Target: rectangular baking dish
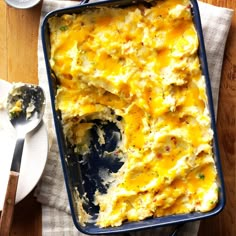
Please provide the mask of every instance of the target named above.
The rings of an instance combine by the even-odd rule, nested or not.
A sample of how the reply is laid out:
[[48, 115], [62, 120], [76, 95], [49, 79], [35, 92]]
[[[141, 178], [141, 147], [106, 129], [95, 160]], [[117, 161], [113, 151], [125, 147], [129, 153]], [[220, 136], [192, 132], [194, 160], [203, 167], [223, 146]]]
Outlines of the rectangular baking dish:
[[[83, 4], [73, 7], [56, 10], [48, 14], [44, 19], [41, 30], [42, 36], [42, 40], [48, 79], [53, 115], [55, 126], [61, 160], [70, 207], [74, 224], [79, 231], [88, 234], [106, 234], [119, 233], [142, 229], [148, 229], [156, 227], [161, 227], [176, 224], [199, 220], [216, 215], [224, 208], [225, 202], [225, 193], [218, 146], [212, 97], [205, 50], [198, 6], [196, 0], [191, 0], [193, 19], [198, 34], [199, 42], [199, 49], [198, 51], [203, 75], [205, 76], [209, 108], [211, 119], [211, 123], [214, 134], [213, 143], [213, 148], [218, 176], [219, 192], [219, 201], [216, 207], [209, 212], [203, 213], [197, 212], [188, 214], [174, 215], [156, 218], [149, 218], [141, 221], [133, 222], [124, 222], [121, 226], [117, 227], [100, 228], [92, 222], [82, 226], [79, 221], [77, 202], [77, 196], [73, 193], [76, 188], [81, 196], [86, 193], [90, 201], [83, 205], [85, 209], [96, 218], [96, 213], [98, 212], [98, 208], [92, 204], [92, 197], [95, 190], [91, 180], [97, 178], [97, 176], [91, 174], [90, 179], [85, 177], [85, 173], [87, 170], [79, 163], [76, 155], [67, 144], [64, 136], [60, 116], [60, 112], [55, 109], [55, 99], [57, 83], [57, 79], [50, 66], [50, 46], [48, 20], [52, 17], [67, 14], [79, 13], [86, 9], [101, 6], [124, 7], [144, 1], [138, 0], [117, 0], [113, 1], [102, 1], [90, 3], [83, 2]], [[99, 167], [99, 161], [95, 163], [90, 163], [96, 171]]]

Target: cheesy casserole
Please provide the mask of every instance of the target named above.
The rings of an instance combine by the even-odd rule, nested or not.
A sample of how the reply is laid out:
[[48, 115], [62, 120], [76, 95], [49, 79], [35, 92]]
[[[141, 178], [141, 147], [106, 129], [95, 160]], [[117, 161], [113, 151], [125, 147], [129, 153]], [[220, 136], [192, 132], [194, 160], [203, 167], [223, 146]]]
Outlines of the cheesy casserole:
[[[136, 221], [151, 217], [157, 217], [194, 212], [206, 212], [214, 208], [218, 201], [218, 190], [212, 145], [213, 135], [207, 101], [205, 82], [201, 69], [197, 52], [198, 48], [198, 37], [193, 23], [190, 4], [189, 0], [158, 0], [149, 7], [138, 5], [122, 8], [102, 7], [90, 10], [86, 10], [79, 14], [56, 16], [49, 20], [51, 49], [50, 65], [59, 81], [56, 97], [56, 109], [61, 112], [64, 132], [68, 142], [75, 147], [74, 151], [81, 154], [89, 152], [91, 130], [94, 126], [94, 120], [101, 120], [105, 122], [114, 122], [120, 130], [121, 138], [117, 147], [111, 154], [118, 155], [124, 162], [119, 171], [109, 176], [109, 187], [106, 193], [96, 192], [94, 203], [100, 207], [96, 223], [99, 227], [119, 226], [125, 221]], [[100, 129], [99, 136], [99, 142], [104, 143], [104, 132]], [[110, 154], [102, 158], [112, 158]]]

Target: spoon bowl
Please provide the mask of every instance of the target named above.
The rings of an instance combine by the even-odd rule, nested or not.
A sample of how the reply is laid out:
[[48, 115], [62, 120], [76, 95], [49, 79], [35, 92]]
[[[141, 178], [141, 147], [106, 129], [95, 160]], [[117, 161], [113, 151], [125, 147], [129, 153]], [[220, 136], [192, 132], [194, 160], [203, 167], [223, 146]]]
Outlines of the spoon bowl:
[[7, 109], [9, 118], [12, 124], [16, 130], [18, 136], [25, 135], [32, 130], [37, 127], [41, 120], [43, 116], [45, 105], [45, 98], [44, 93], [41, 87], [35, 85], [27, 84], [15, 84], [9, 94], [7, 101]]

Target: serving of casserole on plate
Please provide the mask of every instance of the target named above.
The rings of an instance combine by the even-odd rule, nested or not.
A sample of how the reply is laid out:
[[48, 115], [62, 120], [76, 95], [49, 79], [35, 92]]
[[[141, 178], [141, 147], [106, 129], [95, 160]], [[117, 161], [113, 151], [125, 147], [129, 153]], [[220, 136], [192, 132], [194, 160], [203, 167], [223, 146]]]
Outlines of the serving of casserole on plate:
[[62, 164], [73, 218], [76, 227], [83, 232], [93, 234], [120, 232], [201, 219], [218, 213], [224, 207], [224, 190], [216, 137], [213, 108], [198, 8], [196, 1], [182, 0], [160, 0], [149, 2], [136, 2], [126, 0], [98, 2], [55, 11], [46, 16], [42, 28], [42, 36], [55, 122]]

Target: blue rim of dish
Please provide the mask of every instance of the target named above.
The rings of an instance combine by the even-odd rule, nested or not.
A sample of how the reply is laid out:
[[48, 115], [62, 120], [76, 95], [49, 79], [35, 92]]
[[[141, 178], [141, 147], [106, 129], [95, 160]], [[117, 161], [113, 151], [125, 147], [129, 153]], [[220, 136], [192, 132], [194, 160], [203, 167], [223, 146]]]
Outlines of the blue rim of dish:
[[220, 162], [220, 157], [215, 119], [213, 102], [206, 55], [202, 29], [198, 5], [196, 0], [191, 0], [193, 19], [199, 40], [199, 57], [201, 64], [202, 72], [205, 77], [208, 102], [211, 119], [211, 125], [214, 133], [213, 140], [213, 149], [215, 158], [215, 162], [218, 176], [218, 183], [220, 187], [219, 196], [219, 201], [216, 207], [212, 210], [205, 213], [197, 212], [185, 214], [168, 216], [156, 218], [150, 218], [140, 221], [123, 223], [121, 226], [116, 227], [100, 228], [94, 224], [90, 224], [83, 226], [79, 223], [73, 199], [72, 187], [70, 182], [68, 170], [65, 159], [66, 158], [65, 153], [66, 148], [62, 128], [58, 114], [55, 108], [55, 88], [56, 86], [53, 73], [50, 67], [49, 58], [50, 45], [48, 27], [48, 22], [49, 18], [67, 13], [69, 14], [75, 13], [90, 8], [100, 6], [117, 6], [131, 4], [133, 4], [144, 1], [140, 0], [135, 1], [129, 0], [102, 1], [90, 3], [86, 0], [77, 6], [59, 9], [51, 12], [46, 15], [41, 26], [41, 30], [42, 42], [48, 79], [53, 115], [62, 167], [72, 216], [74, 224], [78, 230], [83, 233], [93, 235], [121, 233], [167, 226], [199, 220], [214, 216], [221, 212], [225, 205], [225, 190], [222, 169]]

